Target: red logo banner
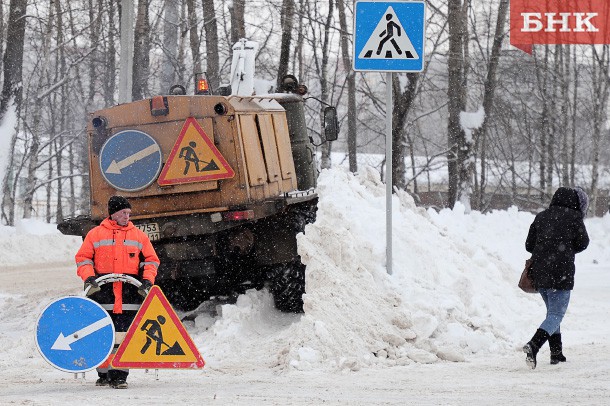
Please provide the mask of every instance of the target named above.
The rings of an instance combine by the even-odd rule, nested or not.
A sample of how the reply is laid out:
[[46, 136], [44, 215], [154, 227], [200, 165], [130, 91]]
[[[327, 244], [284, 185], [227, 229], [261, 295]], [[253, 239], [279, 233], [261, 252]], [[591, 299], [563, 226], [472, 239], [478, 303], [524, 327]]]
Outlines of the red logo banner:
[[610, 43], [610, 0], [511, 0], [510, 9], [510, 44], [531, 54], [533, 44], [605, 44]]

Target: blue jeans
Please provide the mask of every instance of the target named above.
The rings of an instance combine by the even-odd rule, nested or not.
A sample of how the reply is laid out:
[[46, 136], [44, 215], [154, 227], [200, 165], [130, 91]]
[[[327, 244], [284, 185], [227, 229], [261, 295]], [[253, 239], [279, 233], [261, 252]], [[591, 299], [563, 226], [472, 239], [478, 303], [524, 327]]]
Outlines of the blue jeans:
[[540, 326], [540, 328], [546, 331], [550, 336], [556, 333], [560, 333], [560, 325], [569, 305], [570, 296], [571, 290], [540, 289], [538, 290], [544, 301], [547, 309], [546, 318]]

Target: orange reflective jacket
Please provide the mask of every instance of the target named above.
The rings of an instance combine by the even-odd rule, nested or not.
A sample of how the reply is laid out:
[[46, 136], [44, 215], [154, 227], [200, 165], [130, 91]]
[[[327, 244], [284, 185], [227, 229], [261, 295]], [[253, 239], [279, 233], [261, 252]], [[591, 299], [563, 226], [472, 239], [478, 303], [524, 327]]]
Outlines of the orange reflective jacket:
[[[77, 265], [77, 273], [84, 282], [88, 277], [113, 273], [133, 275], [138, 275], [154, 284], [160, 261], [147, 235], [137, 228], [130, 222], [124, 227], [109, 218], [105, 218], [100, 225], [89, 231], [81, 247], [75, 257]], [[122, 313], [122, 282], [114, 282], [113, 287], [115, 299], [113, 313]]]

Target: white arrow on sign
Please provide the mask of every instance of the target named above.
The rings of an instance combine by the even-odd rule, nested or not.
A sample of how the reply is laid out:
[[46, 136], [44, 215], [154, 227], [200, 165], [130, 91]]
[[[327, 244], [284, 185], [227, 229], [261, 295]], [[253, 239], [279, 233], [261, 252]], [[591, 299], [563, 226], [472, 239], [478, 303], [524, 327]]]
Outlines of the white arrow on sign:
[[150, 155], [159, 151], [158, 144], [152, 144], [144, 149], [133, 154], [129, 156], [118, 162], [115, 160], [112, 161], [108, 167], [105, 172], [113, 174], [121, 174], [121, 170], [146, 157]]
[[51, 349], [56, 350], [60, 350], [69, 351], [73, 349], [69, 345], [91, 334], [112, 323], [112, 321], [109, 317], [105, 317], [71, 334], [65, 336], [61, 332], [58, 337], [51, 348]]

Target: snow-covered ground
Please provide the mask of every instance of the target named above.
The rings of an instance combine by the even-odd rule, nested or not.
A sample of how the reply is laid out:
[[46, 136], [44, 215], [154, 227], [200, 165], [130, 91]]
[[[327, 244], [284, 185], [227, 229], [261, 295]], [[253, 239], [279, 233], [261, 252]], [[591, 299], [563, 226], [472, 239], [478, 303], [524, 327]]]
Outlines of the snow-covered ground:
[[304, 315], [287, 315], [275, 311], [268, 291], [249, 291], [234, 304], [223, 305], [218, 316], [202, 315], [184, 323], [207, 364], [203, 370], [167, 370], [155, 371], [132, 370], [129, 379], [130, 388], [124, 391], [95, 387], [96, 374], [88, 371], [84, 378], [53, 369], [38, 353], [34, 337], [36, 320], [45, 306], [57, 297], [80, 294], [82, 284], [76, 276], [73, 258], [81, 239], [60, 235], [54, 227], [35, 221], [21, 222], [16, 228], [0, 227], [0, 404], [107, 405], [123, 401], [133, 404], [311, 405], [458, 404], [569, 404], [606, 405], [610, 396], [610, 283], [609, 216], [585, 220], [592, 241], [588, 249], [577, 257], [576, 287], [562, 329], [567, 363], [548, 365], [548, 346], [541, 350], [538, 369], [527, 369], [520, 347], [530, 338], [545, 315], [541, 298], [523, 293], [515, 286], [525, 259], [524, 240], [534, 215], [512, 209], [483, 215], [475, 211], [466, 216], [462, 207], [438, 213], [417, 208], [405, 192], [393, 197], [393, 275], [385, 271], [385, 188], [375, 171], [366, 168], [356, 177], [339, 168], [321, 173], [318, 219], [299, 238], [299, 251], [307, 267], [307, 290]]

